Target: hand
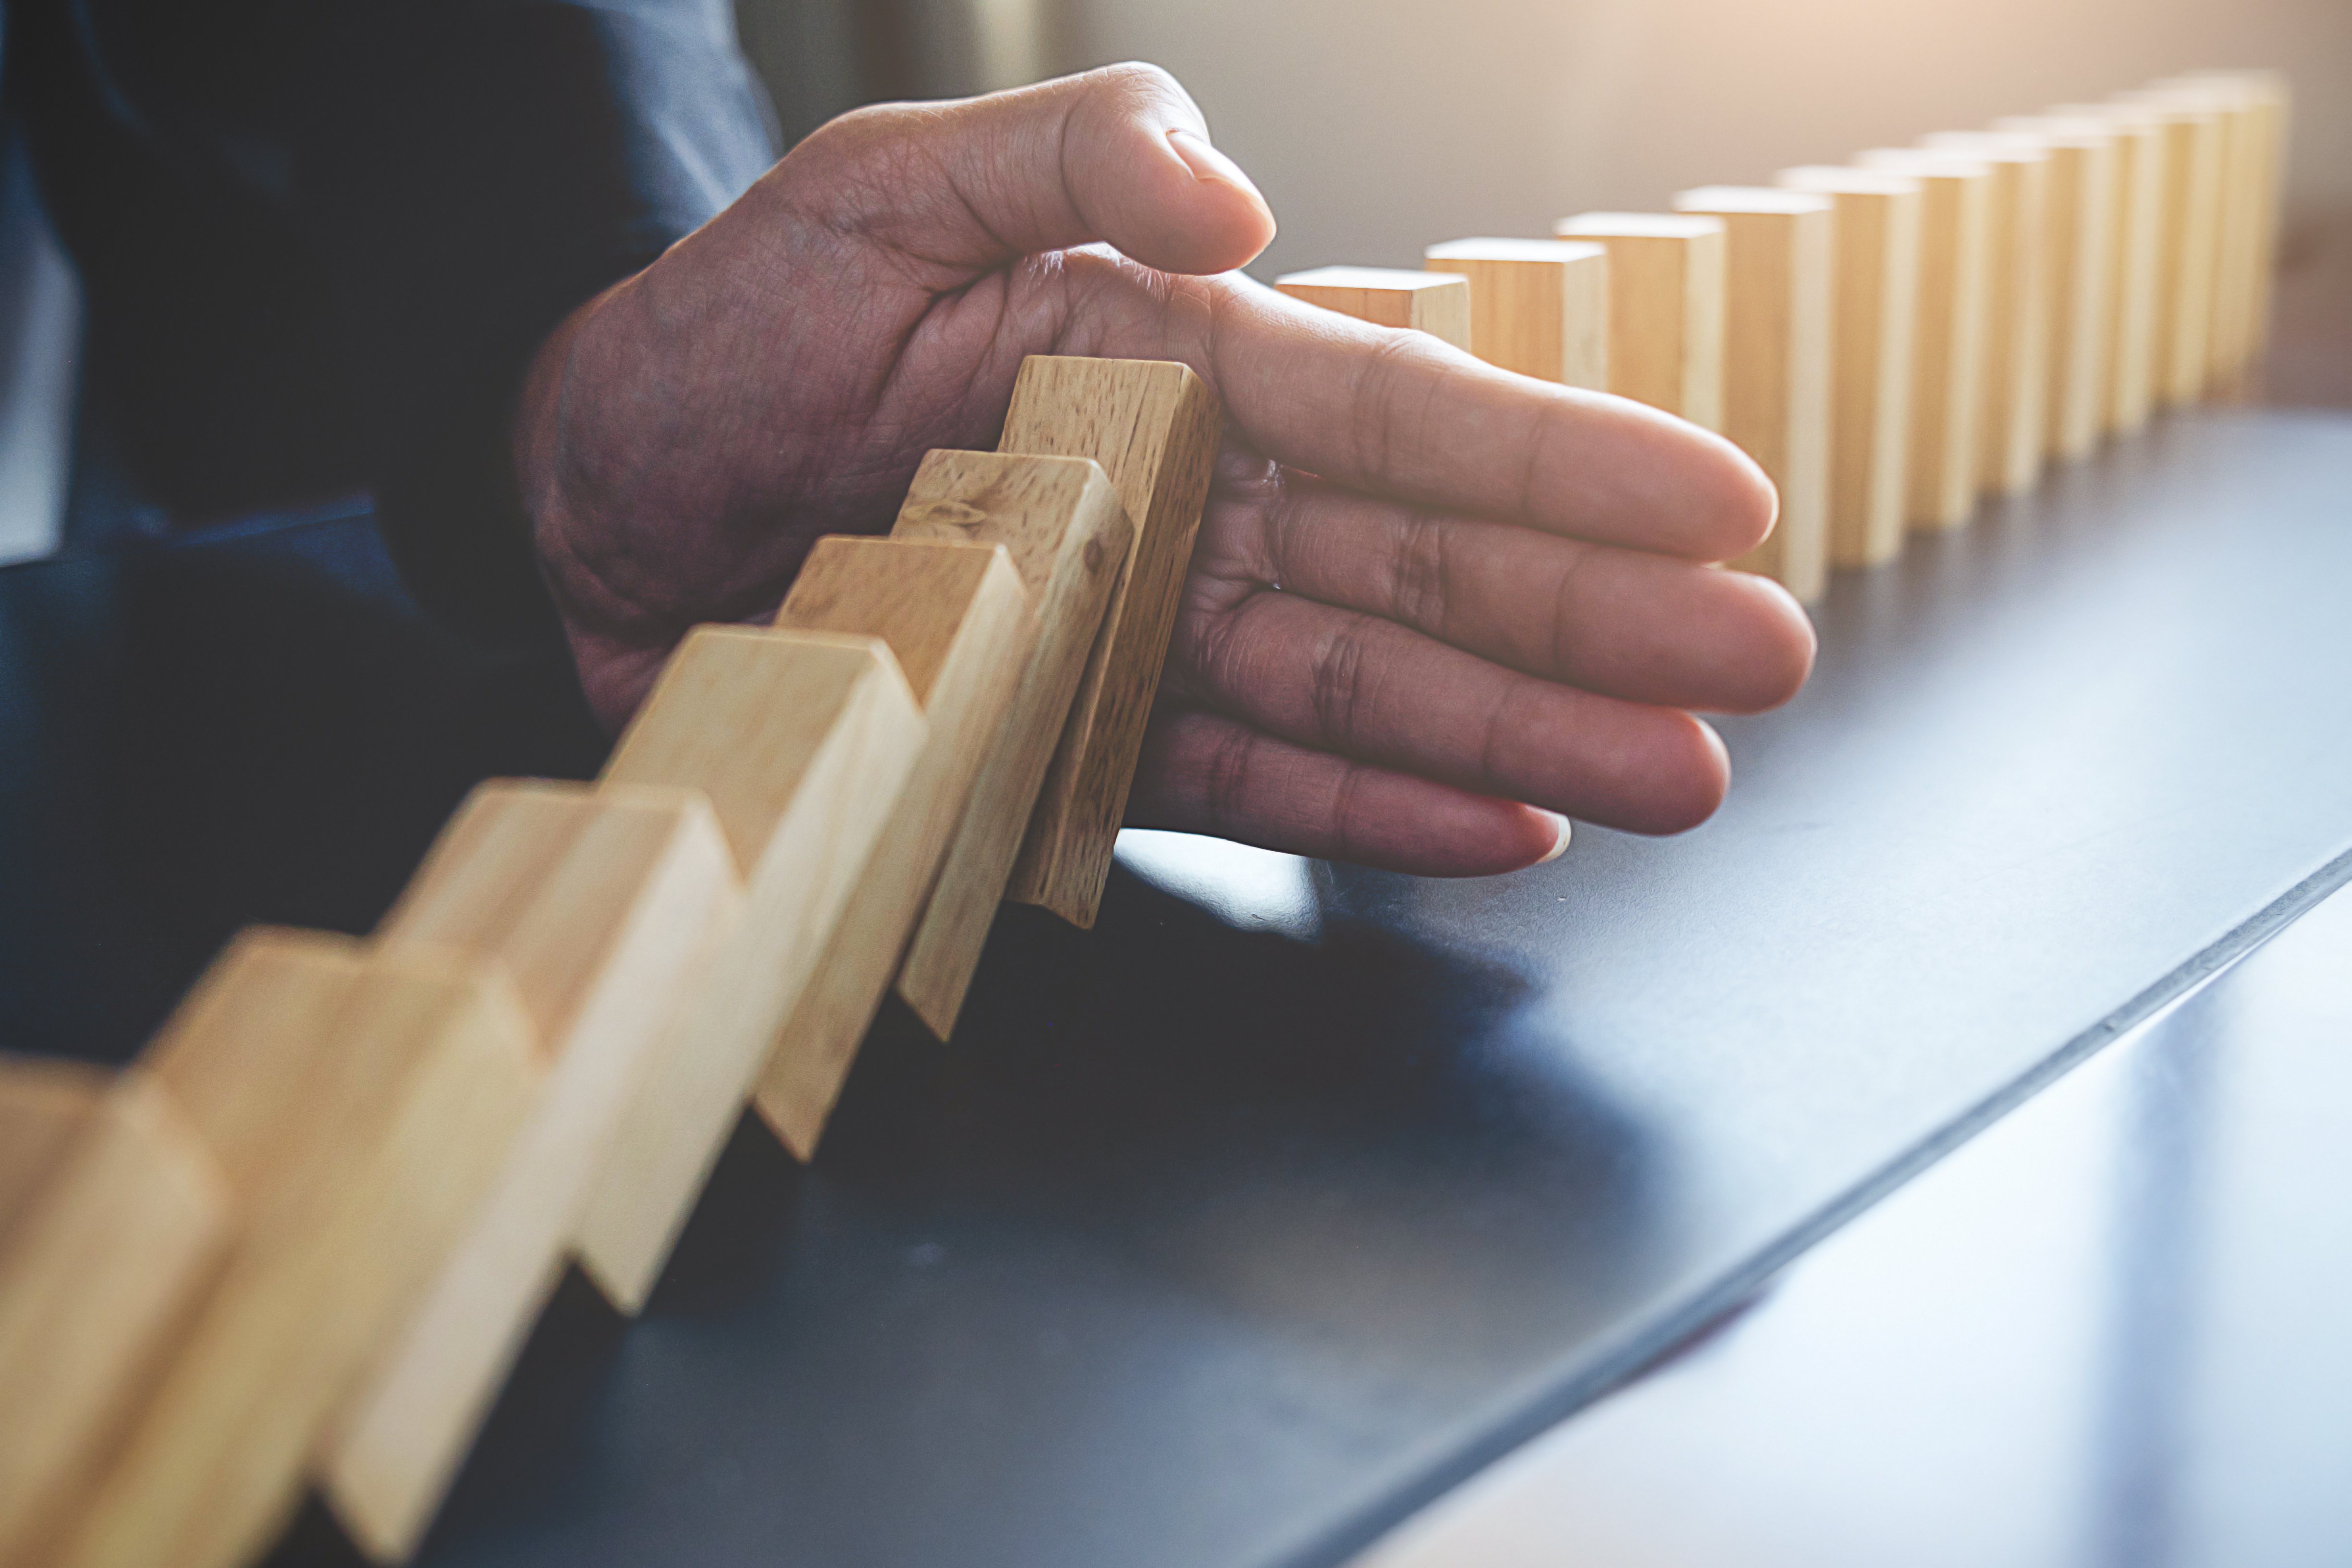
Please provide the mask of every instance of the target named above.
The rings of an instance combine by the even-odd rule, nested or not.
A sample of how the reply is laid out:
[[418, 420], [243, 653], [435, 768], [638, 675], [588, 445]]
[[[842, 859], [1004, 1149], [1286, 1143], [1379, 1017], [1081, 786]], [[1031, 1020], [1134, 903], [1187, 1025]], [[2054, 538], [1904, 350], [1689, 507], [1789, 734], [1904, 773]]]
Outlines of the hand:
[[1182, 360], [1219, 393], [1229, 423], [1128, 819], [1426, 874], [1495, 873], [1546, 858], [1565, 843], [1566, 814], [1641, 832], [1676, 832], [1711, 814], [1728, 783], [1721, 742], [1686, 710], [1752, 711], [1786, 700], [1808, 673], [1814, 644], [1803, 612], [1773, 584], [1713, 567], [1764, 537], [1776, 505], [1769, 481], [1727, 441], [1633, 403], [1499, 373], [1424, 335], [1371, 327], [1286, 300], [1234, 272], [1272, 238], [1274, 219], [1247, 177], [1210, 146], [1199, 110], [1164, 72], [1129, 65], [969, 101], [860, 110], [813, 134], [732, 206], [646, 269], [577, 310], [534, 360], [515, 426], [518, 472], [542, 563], [593, 705], [617, 726], [690, 625], [772, 612], [816, 536], [886, 530], [924, 451], [992, 446], [1022, 358], [1038, 353]]

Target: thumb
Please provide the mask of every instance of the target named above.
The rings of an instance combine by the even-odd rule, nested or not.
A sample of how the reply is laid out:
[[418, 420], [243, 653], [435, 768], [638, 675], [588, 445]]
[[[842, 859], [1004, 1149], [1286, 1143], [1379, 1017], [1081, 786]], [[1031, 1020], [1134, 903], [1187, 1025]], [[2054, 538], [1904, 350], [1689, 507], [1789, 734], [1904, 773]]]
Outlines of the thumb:
[[1021, 256], [1099, 241], [1161, 271], [1195, 274], [1233, 270], [1255, 258], [1273, 238], [1276, 223], [1264, 197], [1237, 166], [1212, 145], [1202, 112], [1171, 76], [1155, 66], [1126, 63], [985, 97], [940, 103], [877, 106], [842, 117], [810, 137], [776, 171], [790, 180], [797, 204], [825, 207], [832, 221], [921, 259], [960, 269], [983, 271]]

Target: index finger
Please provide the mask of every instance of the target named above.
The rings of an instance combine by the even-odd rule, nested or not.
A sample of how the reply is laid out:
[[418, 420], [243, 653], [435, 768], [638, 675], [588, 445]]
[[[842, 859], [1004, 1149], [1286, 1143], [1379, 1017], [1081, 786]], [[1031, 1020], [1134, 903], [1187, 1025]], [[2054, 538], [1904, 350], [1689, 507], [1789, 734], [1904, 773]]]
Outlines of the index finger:
[[1708, 562], [1728, 560], [1754, 547], [1770, 531], [1778, 496], [1760, 468], [1723, 437], [1625, 398], [1549, 384], [1487, 365], [1424, 332], [1370, 325], [1280, 295], [1235, 273], [1212, 279], [1174, 280], [1159, 313], [1166, 335], [1161, 356], [1183, 359], [1212, 382], [1237, 426], [1265, 456], [1355, 489], [1610, 544]]

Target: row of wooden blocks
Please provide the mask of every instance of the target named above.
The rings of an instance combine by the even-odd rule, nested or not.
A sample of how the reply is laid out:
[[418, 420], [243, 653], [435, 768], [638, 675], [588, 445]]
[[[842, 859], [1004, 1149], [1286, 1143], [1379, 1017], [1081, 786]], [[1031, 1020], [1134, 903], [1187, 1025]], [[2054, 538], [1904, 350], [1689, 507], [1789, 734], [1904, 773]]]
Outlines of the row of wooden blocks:
[[1092, 923], [1210, 478], [1222, 414], [1201, 381], [1177, 364], [1039, 357], [1024, 365], [998, 453], [929, 453], [888, 537], [821, 540], [770, 627], [701, 626], [678, 647], [594, 784], [494, 781], [471, 795], [372, 939], [254, 930], [222, 955], [135, 1064], [119, 1072], [28, 1059], [0, 1064], [0, 1565], [226, 1568], [265, 1551], [310, 1486], [367, 1552], [390, 1562], [413, 1551], [561, 1271], [575, 1260], [622, 1311], [638, 1310], [747, 1100], [796, 1154], [810, 1154], [871, 1016], [891, 985], [943, 1037], [954, 1023], [999, 900], [1013, 897]]
[[2137, 431], [2155, 408], [2241, 390], [2264, 342], [2284, 147], [2287, 93], [2271, 72], [2214, 72], [2166, 79], [2118, 97], [1862, 153], [1848, 165], [1790, 168], [1769, 187], [1706, 186], [1680, 193], [1666, 214], [1590, 212], [1560, 221], [1552, 238], [1467, 238], [1428, 247], [1423, 273], [1339, 266], [1281, 277], [1284, 292], [1365, 321], [1425, 330], [1497, 365], [1542, 379], [1631, 396], [1726, 435], [1756, 459], [1780, 489], [1781, 513], [1772, 537], [1737, 564], [1774, 577], [1809, 602], [1823, 592], [1830, 565], [1874, 565], [1899, 554], [1908, 530], [1948, 529], [1969, 520], [1980, 495], [2019, 495], [2036, 485], [2047, 462], [2082, 458], [2105, 435]]

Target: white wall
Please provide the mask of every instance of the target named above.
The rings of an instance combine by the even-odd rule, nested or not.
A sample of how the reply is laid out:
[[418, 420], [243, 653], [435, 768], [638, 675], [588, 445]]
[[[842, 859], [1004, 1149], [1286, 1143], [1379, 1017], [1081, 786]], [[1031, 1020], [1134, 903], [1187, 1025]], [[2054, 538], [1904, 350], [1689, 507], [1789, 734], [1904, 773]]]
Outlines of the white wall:
[[2203, 66], [2274, 66], [2289, 72], [2295, 92], [2290, 210], [2307, 216], [2352, 206], [2352, 0], [1069, 0], [1066, 66], [1143, 58], [1174, 70], [1205, 109], [1216, 141], [1248, 169], [1272, 200], [1284, 232], [1253, 272], [1262, 275], [1333, 261], [1416, 266], [1424, 242], [1472, 233], [1545, 233], [1556, 216], [1597, 206], [1657, 210], [1673, 191], [1705, 183], [1755, 183], [1794, 163], [1842, 161], [1853, 151], [2134, 85], [2153, 75]]

